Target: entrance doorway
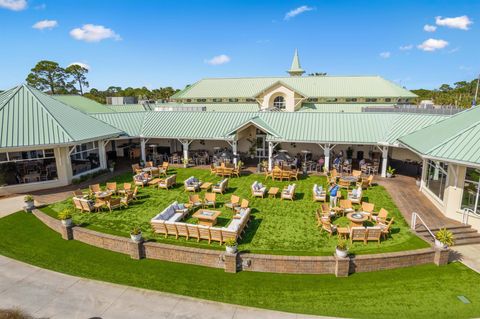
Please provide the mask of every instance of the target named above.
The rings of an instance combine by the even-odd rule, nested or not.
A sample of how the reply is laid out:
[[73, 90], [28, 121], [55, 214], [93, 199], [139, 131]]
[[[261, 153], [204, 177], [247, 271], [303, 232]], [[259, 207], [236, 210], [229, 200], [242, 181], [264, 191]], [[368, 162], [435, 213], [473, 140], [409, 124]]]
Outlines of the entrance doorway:
[[267, 148], [266, 135], [264, 134], [258, 134], [257, 132], [256, 139], [256, 157], [258, 158], [262, 158], [262, 159], [267, 157]]

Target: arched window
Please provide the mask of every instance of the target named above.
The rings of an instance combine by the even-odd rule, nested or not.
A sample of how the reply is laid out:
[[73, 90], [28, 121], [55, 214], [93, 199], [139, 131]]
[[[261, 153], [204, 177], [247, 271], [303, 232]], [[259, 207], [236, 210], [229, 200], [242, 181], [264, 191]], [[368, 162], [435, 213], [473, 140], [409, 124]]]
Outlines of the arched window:
[[275, 108], [284, 109], [286, 105], [285, 104], [285, 100], [283, 96], [277, 96], [274, 100], [273, 105]]

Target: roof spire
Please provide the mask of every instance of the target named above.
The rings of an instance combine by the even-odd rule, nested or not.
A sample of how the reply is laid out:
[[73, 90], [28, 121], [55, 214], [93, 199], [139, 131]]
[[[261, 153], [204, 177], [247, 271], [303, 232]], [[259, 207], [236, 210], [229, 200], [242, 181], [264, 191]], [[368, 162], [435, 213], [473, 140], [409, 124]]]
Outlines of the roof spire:
[[305, 72], [301, 67], [298, 54], [298, 50], [296, 48], [295, 50], [291, 66], [290, 70], [286, 71], [291, 75], [289, 76], [302, 76]]

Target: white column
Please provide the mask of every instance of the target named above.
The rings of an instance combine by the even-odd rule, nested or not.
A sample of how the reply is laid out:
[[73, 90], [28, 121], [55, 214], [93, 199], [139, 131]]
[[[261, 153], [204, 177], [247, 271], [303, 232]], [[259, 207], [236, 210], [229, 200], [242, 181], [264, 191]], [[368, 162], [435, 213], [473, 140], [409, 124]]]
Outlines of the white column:
[[382, 149], [382, 164], [381, 173], [381, 177], [386, 177], [386, 174], [388, 162], [388, 146], [383, 146]]
[[428, 161], [427, 159], [423, 159], [422, 168], [421, 178], [420, 187], [420, 191], [425, 187], [426, 177], [427, 179], [428, 165]]
[[324, 159], [325, 161], [324, 166], [327, 173], [329, 171], [330, 157], [330, 146], [329, 144], [325, 144], [324, 149]]
[[433, 180], [438, 181], [440, 173], [440, 171], [439, 162], [437, 161], [436, 160], [435, 165], [433, 177]]
[[184, 161], [188, 161], [188, 157], [189, 147], [190, 142], [188, 141], [182, 141], [183, 149], [183, 155]]
[[233, 156], [233, 162], [236, 167], [238, 161], [237, 156], [237, 140], [233, 140], [231, 144], [232, 148]]
[[98, 141], [99, 153], [100, 168], [105, 169], [107, 168], [107, 159], [106, 148], [105, 148], [107, 141], [100, 140], [102, 141]]
[[146, 151], [145, 146], [146, 142], [144, 138], [142, 136], [140, 140], [141, 148], [141, 160], [144, 162], [146, 162]]
[[271, 171], [272, 169], [272, 163], [273, 157], [272, 159], [273, 153], [273, 151], [274, 147], [273, 142], [268, 142], [268, 170]]

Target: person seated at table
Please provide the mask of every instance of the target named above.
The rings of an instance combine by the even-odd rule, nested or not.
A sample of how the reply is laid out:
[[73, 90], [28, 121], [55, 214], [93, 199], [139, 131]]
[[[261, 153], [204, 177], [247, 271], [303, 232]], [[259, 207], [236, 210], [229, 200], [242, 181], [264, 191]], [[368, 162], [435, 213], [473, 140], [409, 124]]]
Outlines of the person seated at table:
[[361, 167], [365, 165], [366, 163], [365, 159], [363, 158], [362, 158], [359, 163], [360, 168]]
[[336, 206], [337, 204], [337, 195], [339, 190], [339, 186], [334, 182], [331, 182], [328, 190], [330, 195], [330, 207], [332, 208]]
[[318, 166], [320, 171], [323, 171], [323, 167], [325, 162], [325, 160], [323, 156], [319, 158], [318, 162]]
[[296, 168], [297, 166], [298, 168], [298, 158], [295, 156], [291, 164], [291, 166]]

